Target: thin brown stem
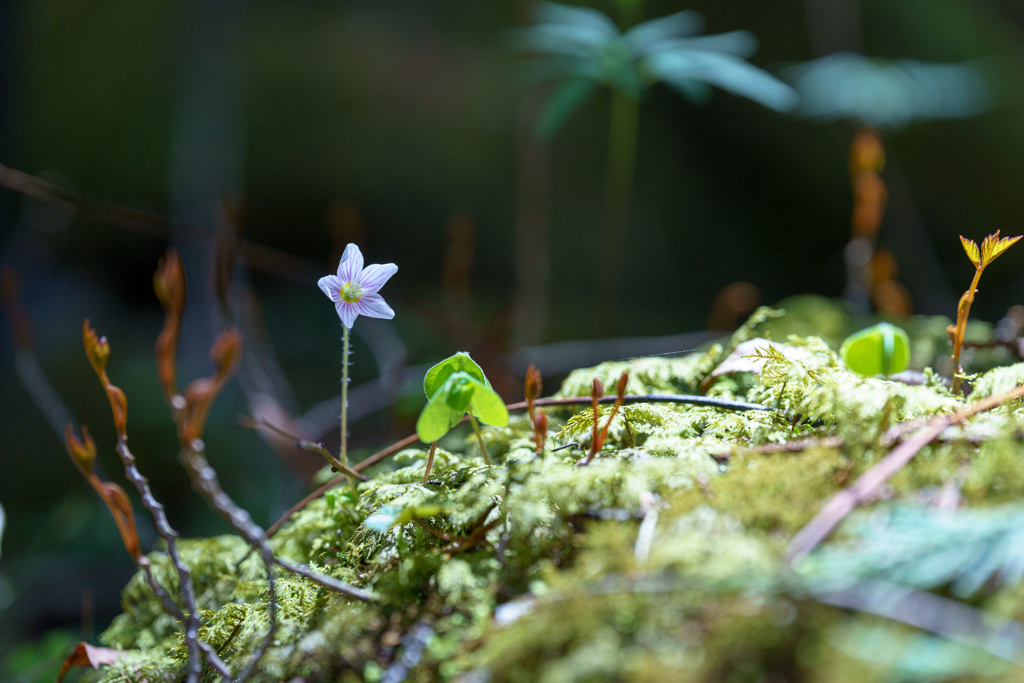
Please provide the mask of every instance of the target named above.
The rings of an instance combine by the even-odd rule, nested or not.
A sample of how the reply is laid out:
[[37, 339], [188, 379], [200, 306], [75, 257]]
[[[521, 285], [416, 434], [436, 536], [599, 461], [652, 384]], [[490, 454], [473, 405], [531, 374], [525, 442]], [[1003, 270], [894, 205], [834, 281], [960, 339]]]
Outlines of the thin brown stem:
[[423, 482], [426, 483], [428, 479], [429, 475], [431, 471], [438, 442], [436, 439], [431, 445], [430, 449], [423, 479]]
[[227, 521], [237, 533], [259, 549], [268, 567], [274, 563], [291, 572], [301, 575], [322, 586], [336, 591], [356, 600], [370, 602], [374, 600], [373, 594], [314, 571], [308, 567], [275, 557], [265, 539], [265, 531], [255, 523], [247, 511], [237, 505], [221, 488], [216, 472], [202, 454], [205, 447], [200, 440], [196, 440], [182, 451], [182, 460], [194, 487], [219, 515]]
[[482, 436], [477, 419], [471, 414], [469, 414], [469, 420], [474, 432], [482, 455], [488, 465], [492, 465], [492, 462], [484, 442]]

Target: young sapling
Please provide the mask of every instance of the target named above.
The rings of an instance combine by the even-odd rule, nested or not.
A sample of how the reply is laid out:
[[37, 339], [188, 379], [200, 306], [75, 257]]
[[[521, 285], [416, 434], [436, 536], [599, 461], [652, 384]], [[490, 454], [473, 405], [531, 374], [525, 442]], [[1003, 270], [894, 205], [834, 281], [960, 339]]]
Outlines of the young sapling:
[[[488, 464], [492, 464], [480, 431], [478, 419], [489, 425], [501, 427], [508, 424], [508, 411], [502, 399], [492, 388], [481, 368], [464, 352], [459, 352], [427, 370], [424, 380], [424, 391], [429, 401], [421, 413], [416, 426], [417, 436], [426, 443], [436, 442], [468, 414], [483, 457]], [[431, 449], [431, 457], [436, 447], [436, 443]]]
[[953, 348], [952, 358], [953, 386], [954, 393], [960, 393], [964, 374], [960, 365], [960, 357], [966, 331], [967, 321], [981, 275], [985, 268], [1017, 241], [1021, 239], [1021, 235], [1011, 238], [1000, 238], [999, 230], [983, 239], [980, 249], [975, 242], [960, 236], [961, 242], [967, 255], [975, 267], [976, 271], [969, 288], [961, 298], [958, 307], [956, 324], [947, 328]]

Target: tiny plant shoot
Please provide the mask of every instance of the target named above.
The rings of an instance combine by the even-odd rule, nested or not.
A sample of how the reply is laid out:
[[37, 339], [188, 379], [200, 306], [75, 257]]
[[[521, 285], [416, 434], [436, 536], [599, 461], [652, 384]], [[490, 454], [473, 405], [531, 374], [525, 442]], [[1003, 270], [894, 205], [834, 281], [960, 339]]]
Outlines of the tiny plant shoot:
[[864, 376], [883, 375], [887, 376], [901, 372], [908, 368], [910, 359], [910, 350], [909, 337], [904, 330], [891, 324], [883, 322], [855, 333], [846, 339], [841, 346], [840, 355], [849, 369]]
[[1021, 235], [1011, 238], [1000, 238], [998, 229], [994, 234], [988, 236], [983, 240], [980, 249], [974, 241], [959, 236], [966, 253], [976, 269], [975, 275], [968, 289], [961, 298], [958, 306], [956, 326], [951, 325], [947, 328], [953, 347], [952, 359], [953, 371], [953, 392], [960, 393], [963, 379], [963, 373], [959, 363], [966, 330], [967, 321], [981, 275], [985, 268], [1017, 241], [1021, 239]]
[[[438, 441], [468, 413], [469, 418], [485, 461], [490, 464], [490, 458], [479, 429], [478, 418], [486, 424], [499, 427], [507, 425], [509, 417], [507, 409], [503, 401], [491, 387], [482, 370], [465, 352], [459, 352], [427, 370], [424, 380], [424, 390], [429, 402], [421, 413], [416, 426], [417, 434], [422, 441], [429, 443]], [[431, 456], [436, 447], [432, 445]]]
[[364, 267], [364, 259], [358, 247], [350, 243], [346, 247], [335, 275], [328, 275], [318, 281], [319, 287], [334, 303], [343, 328], [342, 370], [341, 389], [340, 442], [339, 459], [347, 468], [347, 392], [349, 379], [348, 374], [350, 346], [350, 331], [358, 315], [392, 320], [394, 312], [385, 302], [378, 292], [397, 271], [396, 264], [375, 264]]

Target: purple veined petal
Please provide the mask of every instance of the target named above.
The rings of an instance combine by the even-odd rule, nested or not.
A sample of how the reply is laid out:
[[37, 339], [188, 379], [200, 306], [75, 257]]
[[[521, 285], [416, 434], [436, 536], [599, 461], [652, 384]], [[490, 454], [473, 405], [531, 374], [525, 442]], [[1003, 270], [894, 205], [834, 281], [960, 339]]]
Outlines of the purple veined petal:
[[333, 301], [338, 302], [340, 299], [340, 280], [334, 275], [329, 275], [319, 279], [318, 285], [323, 292]]
[[358, 305], [342, 301], [336, 302], [336, 310], [344, 326], [351, 329], [355, 320], [359, 314]]
[[354, 306], [358, 309], [358, 313], [370, 317], [386, 319], [390, 319], [394, 318], [394, 311], [388, 306], [380, 295], [376, 293], [364, 294], [358, 302]]
[[346, 284], [355, 281], [363, 270], [364, 260], [360, 250], [354, 243], [348, 243], [338, 267], [337, 276], [342, 284]]
[[398, 268], [395, 264], [373, 264], [365, 268], [362, 272], [359, 278], [359, 284], [363, 291], [368, 294], [378, 292], [385, 283], [397, 272]]

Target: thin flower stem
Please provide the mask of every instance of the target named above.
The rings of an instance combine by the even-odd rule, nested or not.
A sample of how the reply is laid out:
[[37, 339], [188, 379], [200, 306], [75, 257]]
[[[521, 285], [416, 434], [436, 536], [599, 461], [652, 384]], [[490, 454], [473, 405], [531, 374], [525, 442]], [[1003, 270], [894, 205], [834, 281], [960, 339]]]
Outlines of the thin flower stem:
[[478, 422], [473, 414], [469, 414], [469, 419], [478, 442], [479, 447], [484, 458], [488, 465], [493, 464], [485, 445], [480, 431]]
[[347, 450], [347, 420], [348, 398], [347, 399], [349, 378], [348, 374], [350, 345], [350, 330], [347, 326], [343, 325], [343, 337], [341, 395], [341, 409], [340, 426], [341, 430], [340, 443], [340, 460], [342, 465], [348, 467]]
[[423, 482], [426, 483], [430, 474], [438, 442], [436, 439], [431, 445], [427, 462], [424, 475]]

